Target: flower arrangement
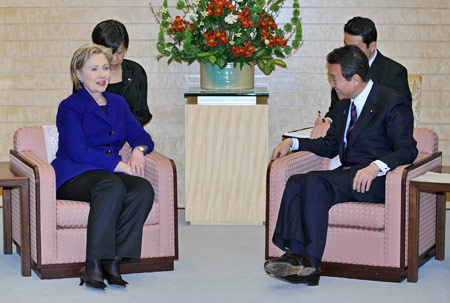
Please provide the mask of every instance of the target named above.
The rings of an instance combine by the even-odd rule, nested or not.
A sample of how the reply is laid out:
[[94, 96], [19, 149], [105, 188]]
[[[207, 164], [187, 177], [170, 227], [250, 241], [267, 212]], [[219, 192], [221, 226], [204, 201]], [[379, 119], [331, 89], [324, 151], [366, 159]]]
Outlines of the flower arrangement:
[[196, 61], [218, 65], [222, 69], [229, 63], [233, 62], [234, 66], [255, 63], [264, 74], [268, 75], [274, 70], [276, 65], [286, 68], [284, 60], [295, 52], [302, 45], [302, 31], [299, 7], [299, 0], [293, 0], [292, 15], [290, 22], [281, 27], [275, 21], [287, 0], [181, 0], [177, 2], [176, 9], [181, 13], [173, 18], [169, 10], [167, 0], [163, 0], [163, 5], [157, 13], [150, 2], [150, 8], [160, 26], [157, 47], [159, 52], [158, 61], [163, 57], [168, 57], [168, 64], [174, 61], [191, 63]]

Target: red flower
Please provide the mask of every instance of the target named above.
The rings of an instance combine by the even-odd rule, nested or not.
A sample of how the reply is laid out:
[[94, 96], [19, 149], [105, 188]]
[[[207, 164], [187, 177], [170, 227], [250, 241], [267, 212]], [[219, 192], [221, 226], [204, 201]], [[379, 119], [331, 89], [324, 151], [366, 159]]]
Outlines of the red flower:
[[179, 16], [176, 16], [176, 18], [172, 24], [171, 29], [169, 30], [174, 31], [184, 31], [186, 28], [184, 24], [184, 20]]
[[228, 40], [226, 32], [221, 32], [220, 35], [219, 40], [221, 44], [225, 44], [228, 43], [229, 40]]
[[276, 35], [275, 39], [277, 44], [281, 46], [282, 47], [286, 46], [287, 42], [288, 41], [282, 38], [284, 37], [280, 35]]

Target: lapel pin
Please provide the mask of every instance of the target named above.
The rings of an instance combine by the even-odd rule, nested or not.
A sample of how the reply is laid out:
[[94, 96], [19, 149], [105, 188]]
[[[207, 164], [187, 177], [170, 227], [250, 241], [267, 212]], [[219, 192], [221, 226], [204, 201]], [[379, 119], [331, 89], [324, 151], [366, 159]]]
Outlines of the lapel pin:
[[370, 113], [373, 113], [375, 111], [372, 109], [371, 108]]

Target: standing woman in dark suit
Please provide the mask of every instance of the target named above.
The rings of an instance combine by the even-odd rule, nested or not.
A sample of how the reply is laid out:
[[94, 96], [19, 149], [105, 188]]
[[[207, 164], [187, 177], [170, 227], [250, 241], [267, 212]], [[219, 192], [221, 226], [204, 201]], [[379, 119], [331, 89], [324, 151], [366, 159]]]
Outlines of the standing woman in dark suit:
[[[56, 121], [59, 134], [58, 151], [52, 164], [55, 170], [57, 194], [57, 199], [85, 201], [91, 203], [87, 226], [86, 265], [80, 272], [80, 286], [84, 283], [90, 287], [102, 289], [106, 287], [103, 281], [105, 277], [109, 284], [125, 287], [128, 283], [122, 279], [119, 271], [121, 263], [139, 261], [141, 252], [143, 225], [152, 207], [154, 196], [153, 187], [146, 179], [142, 178], [145, 166], [144, 155], [152, 150], [154, 146], [152, 139], [139, 124], [131, 112], [123, 97], [106, 92], [110, 74], [111, 50], [100, 45], [91, 44], [80, 47], [74, 54], [71, 63], [71, 76], [76, 92], [61, 102], [59, 106]], [[118, 152], [127, 141], [133, 149], [129, 163], [123, 162]]]
[[106, 91], [123, 96], [127, 102], [133, 114], [138, 121], [143, 126], [151, 120], [152, 116], [149, 110], [147, 102], [147, 93], [148, 89], [147, 78], [145, 71], [142, 66], [131, 60], [123, 59], [128, 49], [129, 41], [129, 37], [125, 27], [121, 22], [110, 19], [101, 22], [94, 27], [92, 34], [92, 42], [110, 48], [113, 52], [110, 69], [110, 82]]

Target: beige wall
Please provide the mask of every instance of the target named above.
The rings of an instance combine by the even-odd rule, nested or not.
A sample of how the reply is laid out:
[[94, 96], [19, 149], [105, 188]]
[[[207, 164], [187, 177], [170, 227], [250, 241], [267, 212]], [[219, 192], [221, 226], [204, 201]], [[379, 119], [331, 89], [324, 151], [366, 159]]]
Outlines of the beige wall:
[[[165, 61], [158, 63], [155, 58], [157, 53], [155, 45], [158, 29], [148, 8], [148, 0], [0, 0], [0, 161], [7, 160], [14, 130], [23, 125], [46, 124], [54, 123], [58, 103], [72, 92], [68, 70], [71, 55], [78, 46], [89, 41], [90, 33], [95, 24], [104, 19], [113, 18], [122, 21], [127, 27], [131, 40], [127, 57], [142, 64], [148, 73], [149, 83], [149, 106], [154, 116], [153, 121], [146, 127], [156, 141], [156, 149], [174, 159], [178, 168], [179, 205], [184, 206], [184, 92], [188, 85], [186, 76], [198, 74], [198, 65], [177, 64], [167, 65]], [[329, 101], [329, 87], [326, 74], [325, 55], [334, 48], [342, 45], [343, 36], [342, 29], [346, 21], [356, 15], [367, 16], [376, 22], [379, 33], [378, 47], [380, 51], [405, 65], [411, 74], [422, 74], [423, 86], [420, 126], [434, 129], [440, 137], [439, 149], [444, 152], [444, 165], [450, 165], [450, 109], [448, 99], [450, 87], [450, 0], [300, 0], [304, 32], [304, 45], [288, 62], [288, 70], [278, 70], [267, 79], [270, 95], [269, 149], [276, 145], [282, 132], [301, 127], [311, 126], [318, 110], [326, 113]], [[172, 6], [176, 0], [168, 0]], [[286, 18], [287, 14], [282, 14], [280, 18]], [[163, 0], [154, 0], [156, 4]]]

